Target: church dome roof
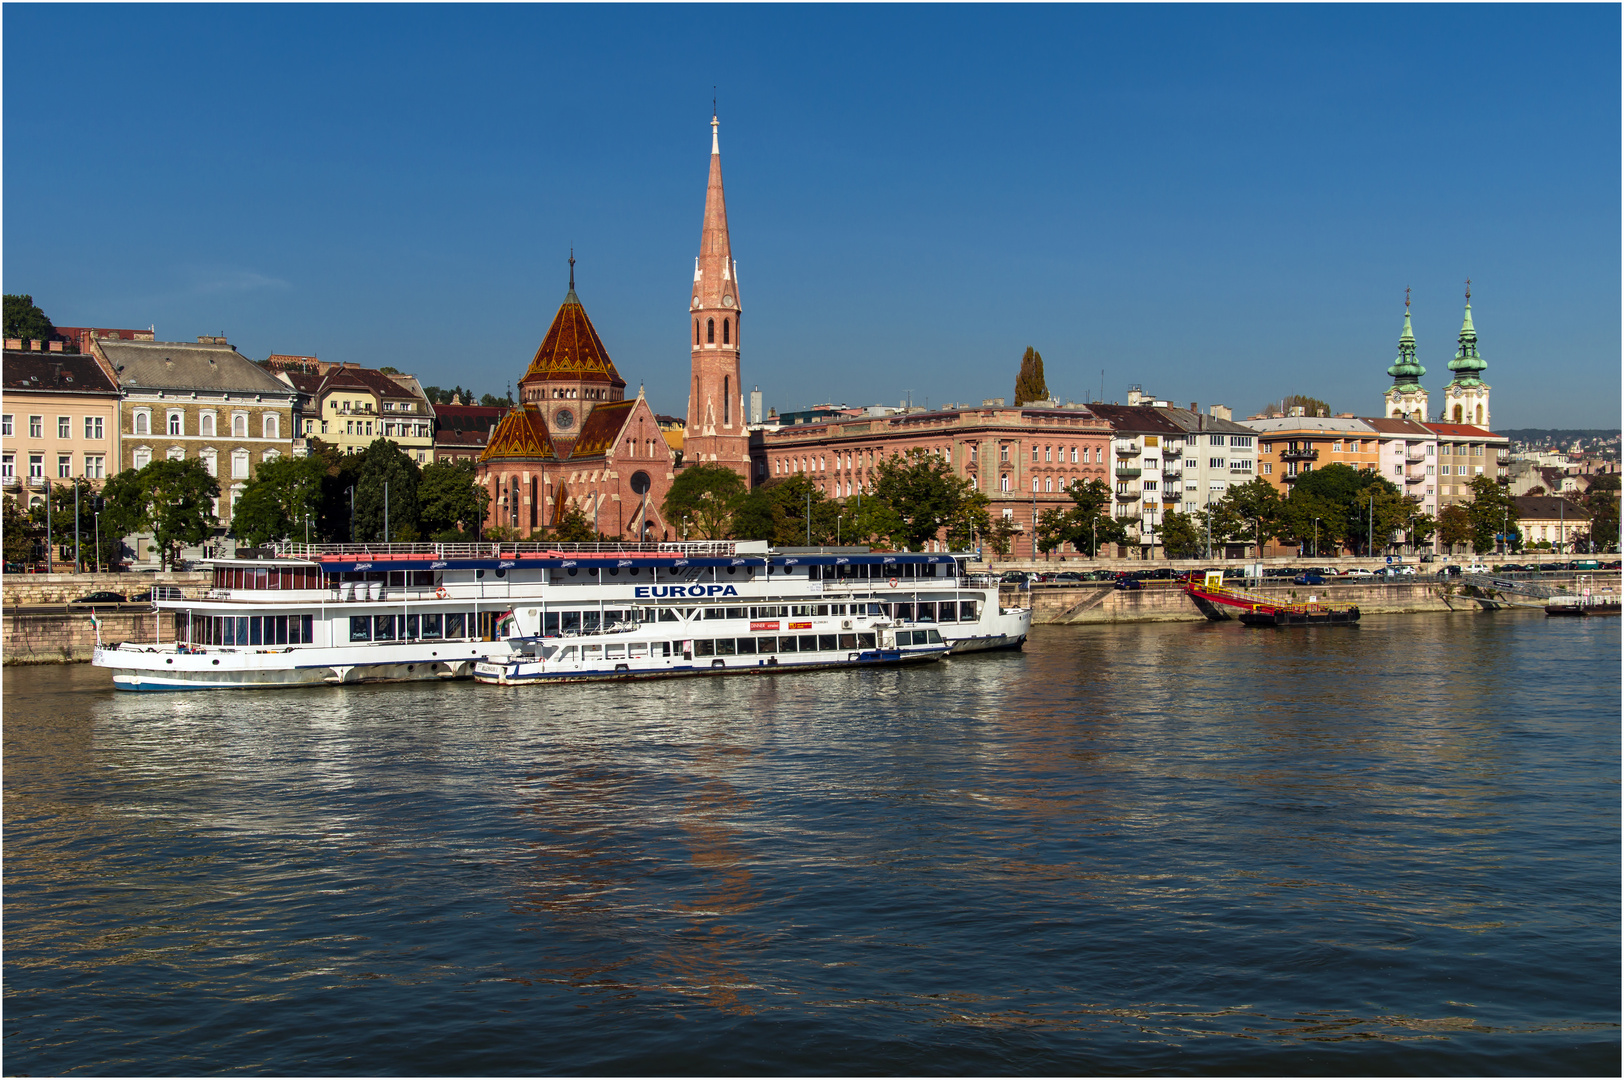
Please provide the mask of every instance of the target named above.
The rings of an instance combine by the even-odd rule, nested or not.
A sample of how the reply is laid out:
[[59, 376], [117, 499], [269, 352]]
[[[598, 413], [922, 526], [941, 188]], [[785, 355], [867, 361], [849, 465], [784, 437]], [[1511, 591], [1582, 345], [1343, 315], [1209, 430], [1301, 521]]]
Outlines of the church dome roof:
[[585, 312], [572, 284], [548, 331], [521, 381], [521, 385], [551, 380], [601, 382], [623, 389], [627, 384], [619, 375], [590, 319]]
[[525, 403], [507, 412], [492, 431], [485, 448], [478, 458], [480, 462], [504, 459], [551, 459], [555, 456], [552, 442], [545, 419], [539, 407], [531, 403]]

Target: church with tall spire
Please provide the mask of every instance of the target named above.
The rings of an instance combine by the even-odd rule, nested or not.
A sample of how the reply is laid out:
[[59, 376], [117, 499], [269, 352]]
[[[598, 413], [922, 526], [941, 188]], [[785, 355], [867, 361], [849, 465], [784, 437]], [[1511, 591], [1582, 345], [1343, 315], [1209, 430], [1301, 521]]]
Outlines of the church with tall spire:
[[1399, 356], [1386, 372], [1395, 381], [1385, 395], [1386, 407], [1385, 416], [1390, 419], [1411, 419], [1424, 423], [1428, 418], [1428, 393], [1419, 381], [1425, 374], [1425, 369], [1418, 361], [1410, 311], [1410, 291], [1407, 287], [1403, 325], [1399, 345]]
[[632, 400], [625, 399], [625, 383], [576, 292], [572, 251], [567, 294], [519, 383], [519, 399], [493, 429], [477, 465], [476, 480], [490, 495], [489, 523], [513, 540], [548, 536], [569, 513], [576, 510], [600, 536], [626, 541], [671, 539], [674, 533], [664, 520], [661, 506], [675, 476], [675, 458], [642, 391]]
[[737, 263], [732, 257], [725, 202], [719, 146], [719, 121], [713, 112], [711, 155], [700, 247], [695, 263], [690, 302], [691, 378], [684, 442], [684, 464], [721, 464], [733, 469], [749, 484], [751, 480], [749, 438], [740, 370], [742, 304], [738, 284]]
[[1487, 363], [1479, 356], [1476, 333], [1472, 317], [1470, 283], [1469, 279], [1466, 284], [1466, 305], [1455, 356], [1447, 365], [1454, 376], [1444, 390], [1445, 404], [1443, 419], [1447, 422], [1472, 425], [1486, 429], [1490, 428], [1489, 392], [1491, 387], [1481, 378]]

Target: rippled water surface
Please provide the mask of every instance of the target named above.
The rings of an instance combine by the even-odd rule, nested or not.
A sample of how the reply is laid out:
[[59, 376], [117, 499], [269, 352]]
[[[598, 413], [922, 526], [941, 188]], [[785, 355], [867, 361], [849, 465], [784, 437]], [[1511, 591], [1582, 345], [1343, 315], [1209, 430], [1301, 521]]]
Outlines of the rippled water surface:
[[927, 668], [571, 687], [396, 686], [180, 695], [115, 695], [105, 673], [84, 666], [5, 670], [5, 1071], [9, 1073], [1060, 1072], [1616, 1073], [1619, 1058], [1620, 622], [1503, 614], [1370, 618], [1357, 628], [1250, 632], [1229, 623], [1038, 629], [1024, 653], [965, 657]]

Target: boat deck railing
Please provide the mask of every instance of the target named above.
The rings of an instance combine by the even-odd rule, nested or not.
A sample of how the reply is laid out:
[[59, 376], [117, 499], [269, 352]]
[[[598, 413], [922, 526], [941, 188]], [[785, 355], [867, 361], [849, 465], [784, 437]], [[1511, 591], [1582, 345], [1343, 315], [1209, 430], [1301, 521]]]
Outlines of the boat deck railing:
[[520, 541], [461, 543], [323, 543], [284, 542], [274, 546], [278, 555], [299, 558], [315, 558], [323, 556], [427, 556], [439, 559], [498, 558], [522, 554], [618, 555], [642, 555], [650, 557], [686, 556], [713, 557], [739, 555], [737, 542], [729, 540], [698, 540], [639, 544], [614, 542], [585, 543]]

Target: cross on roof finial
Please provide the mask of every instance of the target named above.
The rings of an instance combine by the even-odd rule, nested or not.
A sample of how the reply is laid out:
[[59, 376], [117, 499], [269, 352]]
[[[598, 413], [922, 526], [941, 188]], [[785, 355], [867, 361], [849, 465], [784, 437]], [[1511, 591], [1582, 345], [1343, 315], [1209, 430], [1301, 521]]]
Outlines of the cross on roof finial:
[[573, 273], [573, 269], [575, 262], [573, 255], [573, 248], [571, 246], [569, 260], [569, 286], [570, 290], [575, 289]]
[[1465, 291], [1466, 300], [1469, 302], [1471, 296], [1470, 287], [1471, 283], [1470, 279], [1466, 279], [1466, 293]]
[[1405, 305], [1408, 313], [1410, 305], [1410, 298], [1411, 290], [1408, 286], [1406, 289], [1406, 298]]

